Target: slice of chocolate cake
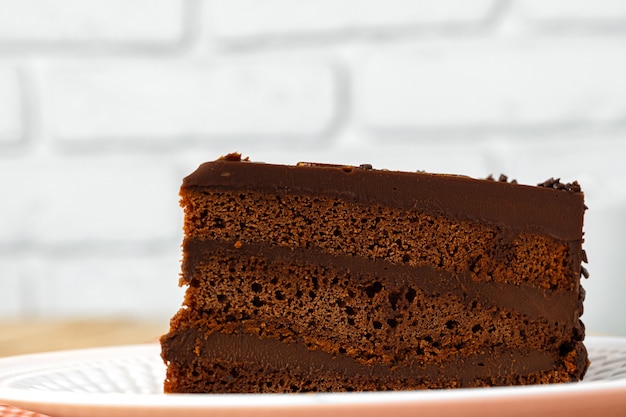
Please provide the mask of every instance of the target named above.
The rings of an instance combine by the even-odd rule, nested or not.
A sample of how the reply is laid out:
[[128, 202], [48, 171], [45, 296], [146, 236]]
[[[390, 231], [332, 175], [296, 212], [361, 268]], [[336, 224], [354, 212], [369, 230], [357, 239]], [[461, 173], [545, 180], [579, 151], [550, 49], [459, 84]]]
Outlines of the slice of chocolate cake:
[[162, 355], [167, 365], [165, 391], [171, 393], [399, 390], [550, 383], [581, 380], [588, 366], [581, 315], [584, 292], [580, 285], [584, 253], [581, 247], [584, 198], [577, 183], [565, 184], [553, 180], [537, 186], [448, 175], [377, 170], [366, 164], [358, 167], [307, 163], [289, 166], [254, 163], [233, 154], [202, 165], [182, 182], [181, 204], [185, 211], [182, 276], [179, 284], [188, 286], [183, 306], [172, 319], [170, 332], [162, 337]]

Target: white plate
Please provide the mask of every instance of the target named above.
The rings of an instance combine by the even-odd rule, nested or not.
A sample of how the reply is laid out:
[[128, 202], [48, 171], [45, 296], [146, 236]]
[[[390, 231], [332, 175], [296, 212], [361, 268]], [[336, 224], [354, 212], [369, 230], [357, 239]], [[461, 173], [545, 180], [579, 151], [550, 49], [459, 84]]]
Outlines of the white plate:
[[11, 357], [0, 359], [0, 402], [57, 417], [92, 416], [120, 417], [125, 416], [237, 416], [262, 415], [274, 417], [298, 415], [303, 416], [356, 416], [363, 417], [379, 415], [408, 416], [512, 416], [543, 415], [572, 417], [593, 415], [614, 416], [626, 414], [626, 338], [588, 337], [586, 341], [592, 363], [584, 381], [579, 383], [534, 386], [391, 392], [296, 394], [184, 394], [166, 395], [161, 393], [165, 368], [160, 357], [160, 345], [152, 344], [67, 351]]

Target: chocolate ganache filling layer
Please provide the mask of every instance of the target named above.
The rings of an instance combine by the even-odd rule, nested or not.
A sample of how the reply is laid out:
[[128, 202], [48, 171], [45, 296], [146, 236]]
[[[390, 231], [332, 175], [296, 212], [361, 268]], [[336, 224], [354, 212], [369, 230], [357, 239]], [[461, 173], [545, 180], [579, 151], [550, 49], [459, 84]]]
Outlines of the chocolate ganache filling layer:
[[453, 377], [461, 383], [478, 378], [513, 372], [522, 375], [550, 369], [558, 360], [553, 353], [536, 350], [511, 349], [504, 347], [466, 357], [459, 357], [443, 364], [422, 364], [416, 361], [408, 365], [392, 366], [378, 363], [370, 365], [366, 365], [344, 355], [334, 355], [318, 350], [311, 351], [301, 343], [284, 343], [274, 339], [262, 338], [244, 333], [234, 334], [213, 333], [206, 337], [195, 329], [191, 329], [171, 334], [163, 341], [166, 352], [176, 352], [176, 356], [171, 358], [165, 357], [166, 360], [175, 360], [178, 365], [185, 367], [197, 361], [210, 363], [215, 360], [225, 361], [231, 363], [256, 363], [271, 369], [282, 369], [297, 368], [306, 374], [322, 374], [326, 372], [340, 374], [346, 377], [361, 375], [375, 376], [385, 378], [405, 378], [418, 377], [430, 380]]

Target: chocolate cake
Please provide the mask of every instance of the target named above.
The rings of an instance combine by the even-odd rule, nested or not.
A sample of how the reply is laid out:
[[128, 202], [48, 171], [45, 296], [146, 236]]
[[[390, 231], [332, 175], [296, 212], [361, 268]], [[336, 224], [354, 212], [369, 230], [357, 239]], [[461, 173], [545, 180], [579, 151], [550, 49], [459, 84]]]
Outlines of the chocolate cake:
[[534, 187], [506, 181], [437, 174], [399, 172], [374, 169], [369, 165], [349, 166], [308, 163], [287, 166], [251, 162], [235, 153], [202, 165], [182, 182], [181, 202], [185, 215], [181, 285], [187, 286], [183, 306], [172, 319], [169, 333], [161, 337], [162, 356], [168, 368], [164, 388], [167, 393], [277, 392], [396, 390], [534, 384], [579, 381], [588, 367], [581, 316], [584, 294], [579, 278], [587, 273], [580, 263], [586, 258], [582, 249], [584, 197], [578, 184], [551, 180]]

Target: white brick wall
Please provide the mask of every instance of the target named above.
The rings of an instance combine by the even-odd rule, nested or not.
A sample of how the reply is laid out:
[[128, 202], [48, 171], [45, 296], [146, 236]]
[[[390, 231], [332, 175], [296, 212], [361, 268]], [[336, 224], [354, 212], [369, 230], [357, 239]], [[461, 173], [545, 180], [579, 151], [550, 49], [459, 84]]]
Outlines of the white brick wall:
[[570, 0], [566, 2], [558, 0], [519, 0], [516, 2], [521, 13], [531, 21], [554, 25], [558, 23], [565, 24], [579, 24], [577, 23], [589, 24], [595, 21], [600, 25], [611, 27], [612, 24], [621, 22], [623, 24], [626, 20], [626, 3], [622, 0], [599, 0], [595, 1], [581, 0]]
[[22, 138], [24, 132], [23, 125], [23, 101], [20, 78], [17, 69], [9, 66], [3, 66], [0, 61], [0, 116], [0, 145], [18, 141]]
[[76, 158], [71, 156], [42, 161], [29, 161], [25, 158], [14, 158], [0, 164], [0, 184], [3, 189], [13, 189], [12, 198], [7, 198], [3, 203], [4, 209], [11, 215], [0, 217], [0, 242], [8, 244], [18, 241], [30, 242], [50, 247], [70, 246], [107, 242], [115, 245], [120, 242], [137, 241], [147, 242], [176, 238], [182, 223], [171, 221], [179, 216], [176, 196], [179, 182], [173, 169], [157, 165], [153, 166], [141, 157], [127, 158], [106, 155]]
[[187, 138], [231, 136], [261, 137], [266, 136], [287, 136], [298, 138], [320, 135], [331, 125], [335, 114], [335, 78], [331, 67], [319, 62], [293, 62], [284, 60], [272, 62], [218, 62], [213, 65], [189, 63], [177, 64], [146, 62], [126, 62], [116, 65], [93, 63], [87, 66], [52, 68], [46, 72], [47, 100], [52, 135], [60, 140], [81, 142], [103, 140], [158, 140], [177, 141]]
[[289, 41], [290, 36], [316, 36], [323, 38], [330, 36], [357, 34], [365, 35], [417, 28], [447, 27], [484, 24], [497, 3], [493, 0], [347, 0], [338, 2], [331, 0], [304, 0], [295, 2], [288, 0], [215, 0], [211, 6], [213, 30], [218, 37], [233, 41], [263, 37], [279, 38], [278, 41]]
[[357, 103], [361, 105], [359, 114], [366, 128], [386, 130], [408, 129], [453, 130], [462, 136], [466, 129], [497, 130], [517, 128], [521, 131], [526, 129], [551, 128], [555, 126], [590, 125], [626, 121], [626, 39], [614, 42], [581, 39], [490, 41], [481, 40], [425, 42], [415, 46], [375, 54], [364, 60], [357, 73]]
[[179, 0], [109, 0], [105, 1], [93, 0], [0, 0], [0, 46], [11, 46], [11, 43], [48, 45], [59, 44], [73, 44], [106, 42], [129, 44], [143, 43], [156, 44], [172, 44], [180, 41], [185, 33], [184, 15], [186, 2]]
[[[112, 254], [104, 253], [75, 257], [69, 257], [60, 262], [55, 262], [47, 272], [47, 278], [38, 290], [42, 293], [39, 313], [43, 314], [88, 317], [97, 317], [104, 311], [111, 315], [122, 316], [132, 316], [147, 319], [162, 318], [166, 323], [168, 318], [176, 312], [182, 302], [183, 292], [174, 285], [169, 285], [154, 277], [170, 276], [175, 283], [179, 270], [178, 257], [172, 250], [154, 254]], [[111, 288], [117, 289], [112, 302], [110, 297], [103, 297], [103, 294], [111, 294]], [[73, 302], [68, 303], [68, 296], [73, 297]]]
[[589, 206], [585, 244], [591, 261], [585, 321], [591, 332], [626, 334], [625, 280], [619, 254], [626, 228], [622, 214], [626, 208], [626, 170], [622, 163], [626, 149], [626, 1], [451, 0], [333, 1], [241, 0], [0, 0], [0, 318], [22, 316], [129, 316], [165, 320], [182, 301], [177, 286], [182, 217], [177, 194], [180, 181], [200, 163], [236, 149], [256, 160], [280, 163], [314, 160], [339, 163], [368, 163], [384, 168], [456, 173], [477, 176], [504, 173], [525, 183], [537, 183], [553, 175], [582, 182]]
[[28, 279], [18, 272], [19, 265], [16, 262], [5, 259], [0, 259], [0, 270], [2, 275], [0, 277], [0, 316], [5, 317], [18, 316], [24, 313], [24, 300], [22, 296], [23, 292], [23, 288], [22, 284]]

